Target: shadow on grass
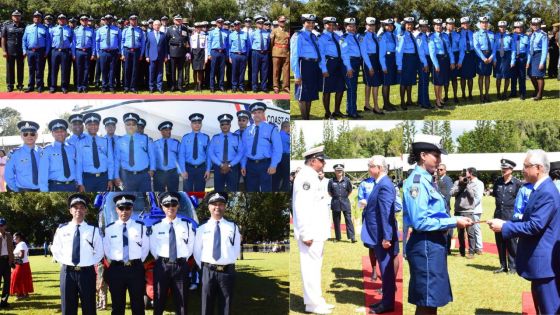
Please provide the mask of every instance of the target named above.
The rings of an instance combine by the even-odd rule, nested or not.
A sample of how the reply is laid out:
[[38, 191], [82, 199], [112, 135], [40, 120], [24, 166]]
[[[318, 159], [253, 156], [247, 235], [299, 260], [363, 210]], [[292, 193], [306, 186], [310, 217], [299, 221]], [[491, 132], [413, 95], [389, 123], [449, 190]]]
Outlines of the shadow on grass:
[[477, 308], [475, 311], [475, 315], [496, 314], [507, 315], [514, 314], [518, 314], [520, 313], [502, 311], [490, 309], [482, 308]]
[[289, 307], [290, 311], [295, 312], [299, 312], [303, 313], [304, 311], [304, 304], [303, 297], [299, 295], [296, 295], [292, 293], [290, 293], [289, 298], [290, 298], [289, 303], [290, 301]]
[[[342, 268], [333, 268], [332, 271], [334, 273], [335, 277], [331, 286], [332, 289], [349, 288], [346, 290], [337, 290], [335, 296], [338, 304], [350, 304], [360, 306], [363, 304], [364, 297], [362, 276], [361, 272], [363, 271], [356, 269], [354, 270]], [[328, 291], [333, 293], [333, 290]]]
[[471, 267], [476, 269], [489, 271], [493, 271], [497, 269], [498, 269], [498, 267], [491, 265], [472, 264], [471, 264], [466, 264], [467, 267]]
[[277, 277], [264, 277], [259, 274], [271, 271], [250, 266], [237, 266], [234, 291], [233, 292], [233, 313], [248, 314], [257, 314], [261, 313], [272, 314], [287, 314], [289, 306], [289, 281], [286, 279], [280, 279]]

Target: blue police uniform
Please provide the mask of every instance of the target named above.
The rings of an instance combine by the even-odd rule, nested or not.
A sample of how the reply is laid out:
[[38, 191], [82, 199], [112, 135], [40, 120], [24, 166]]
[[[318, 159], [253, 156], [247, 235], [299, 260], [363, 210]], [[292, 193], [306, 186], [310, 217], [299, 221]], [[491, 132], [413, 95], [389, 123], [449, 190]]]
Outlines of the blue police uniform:
[[398, 38], [398, 42], [396, 48], [396, 60], [397, 70], [400, 71], [400, 85], [405, 86], [409, 86], [416, 85], [417, 68], [421, 66], [426, 67], [428, 66], [424, 53], [420, 51], [418, 44], [411, 32], [405, 30]]
[[461, 29], [460, 34], [460, 51], [459, 58], [457, 64], [461, 64], [461, 68], [459, 71], [459, 76], [463, 79], [470, 79], [474, 78], [476, 74], [477, 64], [477, 59], [475, 55], [473, 35], [473, 32], [470, 30]]
[[96, 30], [96, 47], [97, 57], [99, 58], [100, 68], [102, 75], [102, 91], [107, 91], [107, 89], [114, 90], [115, 79], [115, 75], [117, 64], [117, 60], [119, 57], [119, 49], [121, 41], [121, 30], [117, 27], [113, 25], [109, 26], [105, 25]]
[[[547, 33], [539, 29], [538, 31], [532, 33], [529, 37], [529, 56], [527, 60], [527, 65], [529, 65], [528, 75], [531, 77], [540, 78], [544, 78], [546, 70], [546, 63], [548, 44], [548, 38]], [[544, 66], [543, 70], [538, 69], [540, 64]]]
[[241, 31], [234, 31], [229, 34], [229, 56], [232, 62], [232, 89], [244, 90], [245, 72], [247, 64], [247, 60], [250, 49], [250, 43], [248, 34], [246, 32], [239, 30]]
[[483, 76], [490, 76], [492, 73], [492, 63], [485, 64], [482, 60], [489, 58], [494, 58], [493, 52], [494, 34], [489, 31], [485, 31], [481, 29], [475, 33], [473, 38], [474, 46], [475, 51], [479, 58], [477, 61], [477, 74]]
[[4, 177], [8, 188], [12, 191], [16, 192], [31, 191], [39, 191], [38, 173], [40, 157], [42, 149], [35, 144], [32, 148], [24, 144], [21, 146], [13, 149], [6, 164]]
[[[377, 87], [383, 85], [383, 74], [381, 66], [379, 60], [380, 53], [379, 52], [380, 47], [378, 37], [375, 33], [366, 31], [363, 35], [360, 36], [360, 43], [361, 51], [363, 62], [363, 75], [364, 81], [367, 86], [373, 87]], [[369, 75], [369, 69], [374, 68], [374, 75], [372, 76]]]
[[273, 176], [273, 191], [281, 191], [288, 192], [289, 190], [290, 159], [290, 151], [291, 141], [290, 134], [284, 131], [285, 130], [280, 130], [279, 133], [281, 139], [282, 145], [282, 157], [280, 162], [277, 167], [277, 172]]
[[49, 30], [52, 41], [51, 42], [51, 62], [52, 70], [50, 79], [50, 91], [53, 92], [56, 90], [57, 86], [58, 72], [60, 67], [61, 73], [61, 86], [63, 91], [67, 91], [69, 82], [71, 55], [71, 48], [73, 40], [73, 31], [68, 25], [58, 25], [53, 27]]
[[512, 67], [515, 63], [515, 48], [513, 45], [513, 39], [511, 35], [506, 33], [495, 33], [495, 41], [493, 47], [493, 54], [495, 58], [496, 65], [494, 67], [494, 77], [498, 79], [507, 79], [511, 78], [512, 74]]
[[80, 135], [73, 134], [67, 138], [66, 142], [70, 145], [76, 146], [78, 142], [85, 138], [85, 133], [81, 133]]
[[357, 199], [358, 201], [363, 200], [367, 200], [369, 195], [373, 189], [375, 185], [375, 179], [371, 177], [366, 179], [361, 182], [360, 183], [358, 187]]
[[48, 192], [65, 191], [67, 192], [76, 191], [76, 180], [77, 176], [76, 167], [76, 150], [74, 146], [65, 142], [63, 143], [55, 141], [55, 142], [44, 147], [41, 155], [39, 169], [39, 187], [41, 192]]
[[77, 183], [84, 186], [86, 191], [93, 192], [98, 192], [107, 190], [107, 185], [109, 181], [114, 179], [114, 163], [113, 148], [109, 139], [98, 136], [93, 136], [88, 134], [84, 136], [82, 140], [79, 141], [74, 145], [77, 153], [76, 165]]
[[129, 26], [122, 31], [121, 40], [121, 53], [124, 58], [124, 91], [136, 92], [136, 81], [138, 81], [139, 65], [140, 58], [144, 55], [146, 37], [143, 30], [138, 26]]
[[267, 171], [269, 167], [276, 168], [282, 157], [282, 142], [278, 130], [276, 126], [263, 121], [258, 124], [254, 124], [248, 127], [243, 134], [242, 139], [244, 151], [244, 156], [240, 166], [246, 170], [246, 190], [249, 192], [272, 192], [272, 177]]
[[329, 77], [323, 78], [322, 87], [322, 93], [341, 92], [345, 90], [344, 78], [345, 74], [345, 70], [342, 61], [341, 54], [341, 50], [339, 42], [340, 37], [338, 34], [324, 30], [322, 35], [318, 37], [318, 44], [321, 57], [320, 67], [323, 73], [328, 73]]
[[[95, 31], [88, 26], [82, 26], [80, 25], [74, 29], [73, 43], [72, 48], [72, 54], [75, 59], [75, 68], [77, 81], [75, 84], [78, 92], [83, 92], [87, 91], [90, 68], [90, 60], [92, 55], [97, 55], [95, 41]], [[90, 70], [94, 72], [94, 69]]]
[[125, 135], [116, 140], [114, 178], [122, 178], [123, 185], [125, 191], [135, 191], [142, 192], [151, 191], [151, 179], [147, 171], [155, 171], [156, 164], [153, 141], [146, 135], [135, 133], [132, 135]]
[[379, 57], [382, 70], [388, 72], [383, 74], [383, 85], [386, 86], [394, 85], [398, 83], [397, 77], [397, 73], [396, 56], [395, 57], [397, 39], [395, 34], [392, 32], [384, 32], [381, 36], [379, 43], [380, 47], [380, 53]]
[[[230, 191], [234, 192], [238, 190], [239, 176], [239, 167], [241, 160], [243, 157], [243, 149], [240, 136], [230, 132], [226, 134], [222, 132], [213, 136], [210, 142], [208, 150], [208, 163], [211, 164], [214, 171], [214, 190], [219, 191]], [[231, 170], [226, 174], [222, 174], [220, 168], [222, 164], [229, 165]]]
[[[448, 38], [445, 33], [441, 33], [434, 32], [430, 36], [428, 47], [429, 47], [430, 55], [433, 64], [432, 71], [433, 80], [433, 84], [437, 86], [443, 86], [449, 84], [449, 79], [450, 65], [455, 63], [454, 55], [451, 52], [450, 43]], [[436, 72], [436, 68], [439, 68], [440, 72]]]
[[301, 79], [301, 84], [295, 86], [295, 98], [299, 101], [313, 101], [318, 99], [319, 83], [321, 76], [321, 67], [320, 69], [321, 56], [317, 37], [311, 32], [303, 29], [296, 32], [292, 37], [290, 41], [290, 59], [291, 69], [295, 79]]
[[[454, 57], [454, 63], [457, 63], [460, 57], [461, 51], [461, 35], [460, 33], [455, 31], [450, 31], [452, 32], [444, 32], [447, 36], [450, 43], [450, 53], [452, 53]], [[456, 79], [459, 75], [459, 69], [455, 68], [456, 69], [450, 70], [450, 79]]]
[[205, 172], [210, 172], [210, 166], [207, 162], [207, 151], [210, 140], [209, 136], [205, 133], [193, 131], [184, 135], [182, 138], [179, 153], [179, 166], [182, 173], [187, 172], [188, 178], [183, 183], [183, 190], [186, 192], [197, 192], [204, 191], [206, 185], [206, 181], [204, 178]]
[[[420, 107], [425, 108], [432, 108], [429, 98], [429, 80], [430, 72], [424, 72], [424, 69], [422, 68], [423, 64], [419, 65], [418, 72], [419, 76], [418, 89], [418, 103]], [[428, 36], [424, 33], [420, 32], [416, 38], [417, 44], [419, 48], [419, 54], [424, 54], [425, 59], [429, 70], [432, 64], [431, 59], [429, 52], [429, 47], [428, 43], [429, 41]]]
[[51, 37], [48, 28], [42, 24], [32, 24], [27, 26], [26, 25], [22, 40], [22, 44], [23, 54], [27, 54], [27, 59], [29, 70], [28, 75], [29, 79], [27, 91], [33, 91], [36, 85], [40, 92], [44, 87], [44, 80], [45, 58], [50, 53], [51, 45]]
[[519, 80], [519, 91], [521, 96], [525, 99], [526, 93], [526, 67], [527, 61], [529, 54], [529, 37], [523, 33], [519, 34], [515, 33], [512, 36], [513, 46], [515, 50], [515, 66], [512, 70], [511, 92], [511, 96], [516, 96], [517, 92], [517, 83]]
[[220, 89], [224, 89], [224, 85], [225, 59], [228, 55], [229, 45], [228, 37], [228, 33], [224, 29], [215, 27], [208, 35], [206, 48], [208, 56], [211, 56], [210, 73], [210, 89], [213, 90], [216, 84], [216, 76], [218, 76], [218, 85]]
[[456, 224], [456, 219], [448, 216], [445, 199], [437, 189], [437, 184], [433, 183], [432, 175], [417, 165], [410, 175], [405, 181], [403, 187], [404, 226], [412, 227], [413, 231], [406, 245], [406, 253], [410, 268], [410, 277], [408, 297], [408, 302], [417, 306], [434, 307], [441, 307], [452, 301], [451, 287], [447, 270], [447, 264], [446, 233], [448, 229], [455, 228]]
[[[252, 88], [253, 92], [257, 92], [259, 89], [266, 92], [268, 83], [269, 59], [268, 55], [270, 48], [270, 33], [262, 29], [256, 29], [251, 34], [250, 38], [252, 53], [251, 61], [252, 63]], [[260, 76], [260, 83], [259, 80], [259, 74]]]
[[[354, 33], [346, 33], [339, 39], [343, 63], [346, 71], [353, 70], [353, 75], [350, 79], [346, 74], [344, 77], [347, 91], [346, 96], [346, 112], [348, 116], [353, 117], [357, 116], [357, 89], [360, 66], [362, 62], [361, 53], [361, 48], [360, 48], [358, 35]], [[369, 59], [364, 61], [371, 67]]]
[[156, 171], [154, 177], [154, 191], [178, 191], [179, 183], [179, 163], [178, 156], [180, 147], [180, 143], [177, 139], [171, 138], [160, 138], [154, 142], [156, 157]]

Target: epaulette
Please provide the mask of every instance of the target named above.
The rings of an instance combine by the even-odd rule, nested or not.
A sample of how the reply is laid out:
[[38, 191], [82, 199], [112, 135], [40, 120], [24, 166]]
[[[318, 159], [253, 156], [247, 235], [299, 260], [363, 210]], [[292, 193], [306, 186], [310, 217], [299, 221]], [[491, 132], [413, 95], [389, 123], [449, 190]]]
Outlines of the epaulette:
[[145, 223], [144, 222], [139, 220], [135, 220], [135, 222], [141, 225], [145, 225]]
[[69, 224], [68, 223], [68, 222], [64, 223], [63, 223], [58, 226], [58, 228], [61, 228]]
[[152, 226], [162, 222], [162, 219], [160, 219], [156, 221], [152, 224]]
[[416, 184], [420, 183], [421, 175], [419, 174], [415, 174], [413, 179], [413, 183], [417, 183]]
[[105, 227], [107, 228], [116, 223], [114, 222], [110, 223]]

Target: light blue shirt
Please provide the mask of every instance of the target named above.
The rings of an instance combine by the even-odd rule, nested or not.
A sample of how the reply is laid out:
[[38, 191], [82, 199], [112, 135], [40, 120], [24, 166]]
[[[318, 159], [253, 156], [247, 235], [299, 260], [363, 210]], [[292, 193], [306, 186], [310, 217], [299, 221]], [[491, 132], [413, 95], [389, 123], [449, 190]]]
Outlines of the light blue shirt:
[[125, 135], [116, 140], [116, 146], [114, 151], [115, 159], [114, 178], [120, 178], [119, 170], [122, 169], [129, 171], [141, 171], [147, 169], [155, 171], [156, 162], [153, 142], [147, 135], [143, 135], [135, 132], [133, 136], [134, 152], [134, 164], [132, 167], [129, 162], [129, 151], [131, 135]]
[[360, 36], [360, 45], [362, 57], [364, 62], [368, 69], [371, 69], [373, 66], [369, 57], [370, 54], [377, 54], [374, 58], [379, 58], [378, 49], [379, 51], [379, 42], [376, 34], [372, 32], [366, 32]]
[[451, 51], [454, 52], [459, 52], [461, 48], [460, 42], [461, 40], [461, 35], [460, 33], [455, 31], [449, 32], [446, 31], [445, 34], [447, 34], [447, 36], [450, 42]]
[[[481, 60], [485, 60], [486, 58], [482, 51], [493, 51], [494, 35], [491, 31], [478, 30], [473, 36], [474, 46], [475, 51]], [[493, 54], [488, 57], [493, 59], [494, 55]]]
[[398, 41], [396, 49], [396, 62], [398, 70], [402, 70], [402, 66], [403, 54], [413, 54], [418, 53], [419, 58], [423, 65], [423, 66], [427, 67], [428, 66], [427, 62], [426, 57], [422, 51], [421, 51], [419, 43], [411, 33], [407, 31], [403, 31], [402, 35], [398, 36]]
[[495, 41], [493, 49], [493, 55], [497, 57], [500, 53], [500, 49], [503, 44], [503, 47], [504, 55], [506, 51], [511, 51], [511, 60], [510, 64], [513, 66], [515, 64], [515, 60], [516, 50], [514, 45], [513, 38], [510, 34], [504, 33], [496, 33], [495, 36]]
[[[120, 48], [121, 38], [121, 30], [112, 24], [110, 27], [106, 25], [101, 27], [96, 30], [96, 51], [99, 56], [101, 50], [114, 50]], [[107, 45], [107, 36], [109, 36], [109, 45]]]
[[257, 127], [257, 125], [253, 124], [244, 131], [242, 139], [244, 151], [243, 159], [241, 162], [242, 168], [246, 167], [247, 159], [258, 160], [267, 158], [271, 159], [270, 167], [276, 168], [277, 164], [281, 161], [282, 153], [282, 142], [277, 127], [274, 125], [264, 121], [259, 123], [258, 127], [259, 129], [257, 146], [256, 147], [256, 153], [252, 155], [253, 144], [256, 138], [255, 136]]
[[[52, 49], [67, 49], [71, 48], [73, 40], [73, 32], [71, 28], [66, 25], [62, 26], [58, 25], [53, 27], [49, 30], [51, 37], [51, 43]], [[62, 39], [60, 38], [62, 34]]]
[[339, 55], [336, 44], [340, 41], [340, 37], [338, 34], [324, 30], [323, 34], [318, 38], [318, 42], [319, 50], [321, 55], [321, 59], [320, 66], [323, 73], [327, 73], [328, 71], [326, 64], [326, 57], [328, 56], [333, 57], [337, 57], [342, 58]]
[[[256, 51], [265, 50], [269, 50], [270, 42], [270, 33], [267, 31], [260, 29], [255, 29], [257, 30], [253, 31], [250, 37], [251, 46], [252, 50], [258, 50]], [[262, 41], [262, 46], [261, 44]]]
[[249, 41], [247, 33], [246, 33], [242, 31], [239, 32], [235, 31], [231, 33], [230, 33], [228, 39], [229, 37], [229, 45], [230, 49], [229, 50], [231, 56], [231, 53], [242, 53], [246, 55], [247, 55], [250, 49], [250, 41]]
[[[144, 31], [138, 26], [134, 27], [130, 26], [122, 29], [121, 40], [121, 52], [124, 56], [125, 51], [132, 48], [141, 50], [139, 55], [144, 56], [145, 42], [146, 37]], [[135, 42], [133, 46], [132, 39], [133, 33]]]
[[[206, 44], [207, 55], [210, 55], [210, 51], [213, 49], [223, 49], [227, 52], [229, 48], [228, 45], [229, 42], [228, 37], [228, 32], [222, 29], [216, 28], [212, 29], [214, 30], [209, 31], [207, 39], [207, 46]], [[220, 43], [220, 31], [222, 34], [222, 40]]]
[[[182, 172], [185, 172], [185, 164], [198, 165], [207, 162], [207, 150], [210, 142], [210, 138], [207, 134], [200, 132], [194, 132], [194, 131], [184, 135], [181, 140], [179, 155], [179, 166]], [[195, 160], [193, 155], [194, 151], [194, 144], [195, 134], [197, 138], [197, 148], [198, 154]], [[207, 171], [209, 171], [211, 166], [206, 164]]]
[[77, 155], [76, 163], [77, 181], [79, 185], [83, 185], [83, 173], [100, 173], [107, 172], [109, 181], [110, 180], [114, 179], [114, 161], [113, 150], [109, 139], [98, 136], [95, 137], [99, 159], [99, 167], [94, 167], [93, 152], [93, 136], [89, 135], [84, 135], [84, 138], [75, 144]]
[[516, 55], [522, 54], [526, 54], [526, 58], [528, 56], [529, 52], [529, 37], [523, 33], [519, 34], [515, 33], [512, 36], [513, 45], [515, 49], [516, 53]]
[[[55, 142], [44, 147], [40, 160], [39, 171], [39, 186], [41, 192], [48, 192], [48, 184], [49, 180], [59, 181], [63, 182], [76, 180], [76, 150], [74, 146], [67, 143], [63, 143], [55, 141]], [[64, 166], [62, 152], [62, 145], [64, 145], [68, 161], [70, 173], [69, 177], [64, 177]]]
[[[208, 150], [208, 164], [212, 164], [219, 166], [223, 163], [224, 146], [225, 136], [222, 132], [213, 136], [210, 142]], [[232, 166], [239, 164], [243, 156], [243, 151], [241, 139], [237, 134], [229, 132], [227, 133], [228, 143], [227, 161]]]
[[88, 26], [82, 26], [80, 25], [74, 29], [73, 43], [72, 48], [72, 54], [76, 57], [76, 49], [92, 49], [91, 51], [94, 56], [96, 54], [95, 47], [95, 33], [93, 29]]
[[473, 32], [470, 30], [461, 29], [460, 34], [460, 43], [459, 41], [460, 48], [460, 52], [459, 59], [457, 63], [462, 65], [464, 58], [465, 54], [470, 53], [474, 50]]
[[[291, 69], [294, 75], [294, 79], [301, 79], [300, 58], [320, 59], [318, 41], [317, 37], [313, 33], [303, 29], [293, 35], [290, 41], [290, 57]], [[315, 45], [318, 45], [316, 50]]]
[[[354, 33], [345, 33], [339, 40], [340, 45], [341, 49], [342, 59], [347, 71], [351, 70], [353, 69], [351, 63], [351, 57], [361, 57], [361, 52], [359, 44], [360, 39], [358, 35]], [[354, 74], [357, 75], [359, 74]]]
[[75, 146], [79, 141], [85, 138], [86, 134], [85, 133], [81, 133], [83, 134], [77, 135], [73, 134], [66, 139], [66, 142], [71, 145]]
[[381, 66], [383, 71], [387, 71], [386, 59], [386, 55], [395, 53], [396, 49], [397, 38], [396, 35], [391, 32], [384, 32], [381, 36], [379, 43], [380, 47], [380, 54], [379, 58]]
[[[168, 171], [172, 169], [176, 169], [178, 173], [180, 172], [178, 155], [179, 157], [180, 144], [179, 140], [172, 138], [168, 138], [166, 139], [162, 138], [155, 141], [154, 143], [156, 159], [156, 170]], [[167, 140], [168, 164], [164, 166], [164, 154], [165, 140]]]
[[533, 184], [529, 183], [526, 183], [522, 186], [521, 186], [516, 196], [515, 202], [514, 205], [514, 212], [512, 220], [515, 221], [521, 221], [528, 201], [530, 196], [530, 195], [534, 189]]
[[428, 45], [431, 59], [433, 63], [434, 67], [439, 68], [439, 64], [437, 59], [437, 55], [447, 54], [450, 59], [450, 64], [455, 64], [454, 55], [451, 51], [449, 40], [445, 33], [439, 33], [435, 32], [430, 35], [430, 39]]
[[[539, 65], [545, 65], [546, 61], [547, 54], [548, 48], [548, 38], [547, 34], [543, 31], [539, 29], [538, 31], [532, 33], [529, 38], [529, 44], [530, 42], [529, 51], [531, 56], [537, 52], [542, 52], [540, 60]], [[530, 64], [531, 58], [528, 58], [527, 64]]]
[[13, 191], [18, 192], [20, 188], [29, 189], [39, 189], [39, 184], [35, 185], [33, 182], [32, 161], [31, 155], [33, 150], [37, 165], [37, 177], [38, 173], [41, 153], [42, 149], [38, 146], [31, 148], [26, 145], [22, 145], [12, 151], [6, 164], [4, 177], [8, 187]]
[[375, 179], [371, 177], [364, 180], [359, 184], [358, 189], [357, 201], [364, 200], [368, 201], [367, 200], [375, 185]]
[[22, 41], [22, 49], [24, 54], [26, 54], [28, 50], [42, 48], [46, 48], [45, 54], [49, 53], [51, 46], [51, 38], [49, 30], [45, 25], [41, 24], [32, 24], [26, 26], [23, 36]]
[[417, 43], [419, 43], [419, 49], [420, 53], [423, 53], [426, 58], [427, 61], [429, 60], [427, 58], [430, 58], [429, 53], [428, 41], [429, 41], [428, 37], [429, 36], [424, 33], [420, 32], [416, 37]]

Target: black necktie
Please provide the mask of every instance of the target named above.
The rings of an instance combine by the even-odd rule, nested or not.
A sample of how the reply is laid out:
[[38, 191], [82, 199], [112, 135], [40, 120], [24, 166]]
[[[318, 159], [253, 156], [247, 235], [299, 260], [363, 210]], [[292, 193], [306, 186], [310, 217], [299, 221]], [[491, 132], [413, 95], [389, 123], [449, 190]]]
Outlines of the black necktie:
[[168, 143], [167, 139], [164, 139], [164, 149], [163, 147], [164, 153], [164, 165], [167, 166], [168, 164]]
[[321, 60], [321, 56], [320, 54], [318, 45], [316, 41], [316, 36], [312, 33], [310, 33], [310, 39], [315, 49], [317, 56], [319, 62]]
[[114, 137], [115, 136], [111, 137], [111, 141], [112, 149], [113, 154], [114, 154], [115, 146], [115, 141]]
[[60, 40], [59, 38], [60, 42], [59, 47], [60, 48], [62, 49], [64, 45], [63, 38], [63, 30], [64, 30], [63, 26], [60, 26]]
[[257, 148], [259, 136], [259, 126], [256, 126], [255, 128], [255, 132], [253, 142], [251, 154], [254, 156], [256, 155]]
[[80, 48], [85, 48], [85, 42], [86, 32], [86, 28], [82, 26], [81, 29], [82, 27], [82, 34]]
[[80, 225], [77, 225], [76, 228], [73, 239], [72, 250], [72, 263], [76, 266], [79, 264], [80, 260], [80, 233], [79, 229]]
[[222, 39], [223, 41], [221, 29], [218, 28], [219, 38], [219, 48], [222, 49]]
[[63, 162], [64, 176], [67, 178], [71, 176], [70, 171], [68, 157], [65, 149], [65, 145], [63, 142], [61, 146], [61, 151]]
[[337, 50], [337, 57], [340, 58], [341, 56], [341, 51], [340, 46], [338, 42], [335, 37], [335, 33], [333, 31], [331, 34], [333, 42], [334, 42]]
[[409, 31], [408, 33], [414, 45], [415, 53], [418, 57], [418, 49], [417, 44], [412, 35]]
[[470, 50], [470, 42], [469, 33], [468, 29], [465, 33], [466, 37], [466, 42], [467, 50]]
[[260, 50], [264, 50], [264, 42], [262, 30], [259, 31], [260, 35]]
[[174, 263], [177, 259], [177, 248], [175, 232], [172, 221], [171, 223], [170, 221], [169, 240], [169, 260]]
[[135, 41], [135, 31], [134, 27], [131, 27], [132, 37], [131, 39], [132, 43], [132, 48], [136, 48]]
[[214, 260], [218, 261], [221, 256], [221, 233], [219, 223], [219, 221], [217, 221], [214, 233], [213, 248], [213, 256]]
[[239, 52], [243, 52], [241, 53], [245, 52], [243, 50], [243, 46], [241, 44], [240, 32], [237, 32], [237, 36], [239, 48]]
[[489, 38], [488, 32], [486, 31], [485, 30], [486, 39], [488, 48], [486, 49], [489, 50], [491, 49], [491, 44]]
[[32, 171], [33, 183], [34, 185], [38, 185], [38, 169], [37, 160], [35, 154], [35, 150], [33, 149], [31, 149], [31, 155]]
[[129, 258], [129, 249], [128, 234], [126, 224], [125, 222], [123, 225], [123, 238], [122, 236], [123, 242], [123, 260], [125, 263], [128, 262]]
[[196, 160], [198, 159], [198, 133], [195, 133], [194, 141], [193, 146], [193, 159]]
[[111, 27], [107, 26], [106, 42], [106, 47], [107, 45], [106, 49], [110, 49], [110, 44], [111, 46], [110, 39], [110, 28]]
[[376, 35], [372, 32], [371, 31], [371, 36], [374, 42], [375, 42], [376, 48], [376, 53], [379, 57], [379, 46], [378, 42], [376, 38]]
[[444, 49], [445, 56], [448, 56], [448, 52], [446, 44], [442, 35], [442, 33], [439, 33], [439, 37], [442, 43], [442, 45]]
[[357, 39], [355, 35], [356, 34], [350, 34], [354, 40], [359, 50], [360, 54], [361, 57], [361, 49]]
[[223, 157], [222, 159], [224, 163], [228, 162], [228, 135], [224, 135], [223, 155]]
[[134, 166], [135, 164], [134, 143], [134, 135], [130, 135], [129, 148], [129, 164], [130, 166]]
[[92, 142], [93, 160], [94, 166], [95, 168], [99, 168], [100, 164], [99, 155], [98, 149], [95, 136], [92, 137]]

